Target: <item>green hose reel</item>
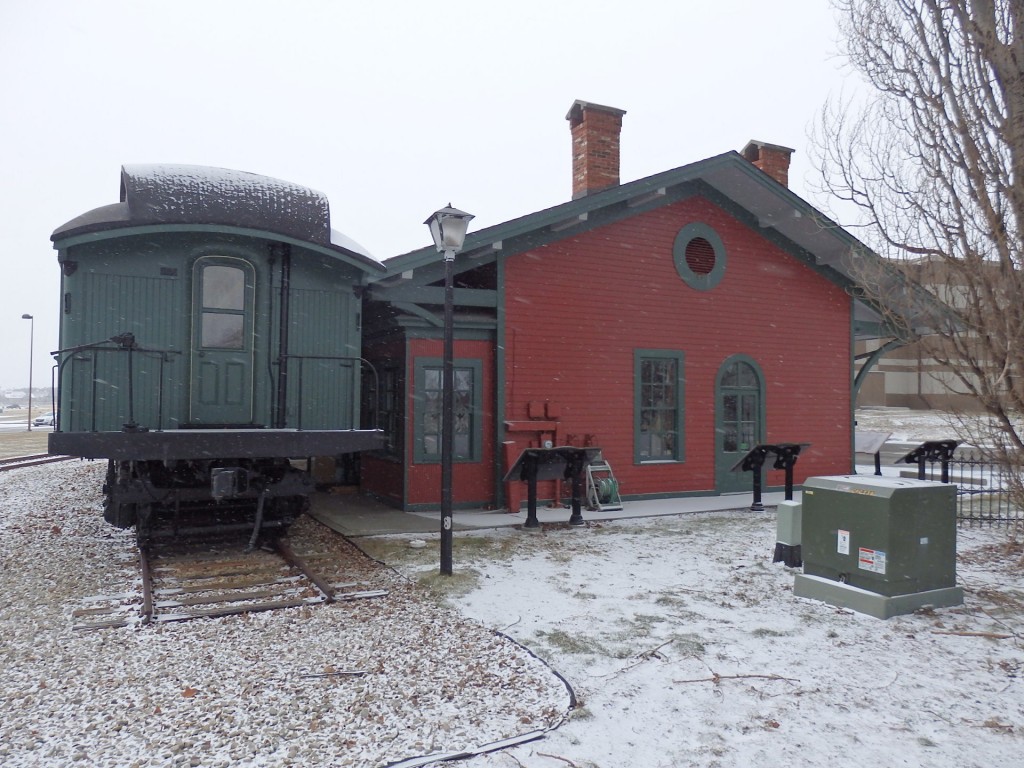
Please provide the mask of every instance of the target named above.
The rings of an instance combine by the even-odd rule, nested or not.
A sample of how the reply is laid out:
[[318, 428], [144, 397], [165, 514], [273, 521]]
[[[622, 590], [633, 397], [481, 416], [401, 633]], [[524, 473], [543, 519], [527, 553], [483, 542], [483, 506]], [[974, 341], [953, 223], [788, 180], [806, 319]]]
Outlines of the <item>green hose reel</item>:
[[619, 498], [618, 493], [618, 482], [613, 478], [606, 477], [597, 479], [595, 484], [597, 493], [599, 500], [602, 504], [617, 502]]

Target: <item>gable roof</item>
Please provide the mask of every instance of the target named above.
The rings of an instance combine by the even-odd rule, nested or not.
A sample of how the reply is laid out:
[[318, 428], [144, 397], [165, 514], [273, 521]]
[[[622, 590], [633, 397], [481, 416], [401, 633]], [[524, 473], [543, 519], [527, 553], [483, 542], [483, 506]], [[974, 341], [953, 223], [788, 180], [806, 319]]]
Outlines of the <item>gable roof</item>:
[[[736, 152], [732, 151], [631, 182], [614, 186], [559, 205], [469, 233], [456, 263], [456, 270], [472, 269], [500, 254], [508, 256], [623, 219], [696, 195], [704, 196], [854, 296], [856, 334], [867, 339], [889, 334], [882, 329], [884, 312], [861, 295], [856, 281], [866, 261], [882, 263], [878, 256], [832, 220]], [[376, 296], [385, 297], [388, 284], [427, 285], [443, 278], [442, 256], [431, 246], [384, 260], [388, 275], [377, 276]]]

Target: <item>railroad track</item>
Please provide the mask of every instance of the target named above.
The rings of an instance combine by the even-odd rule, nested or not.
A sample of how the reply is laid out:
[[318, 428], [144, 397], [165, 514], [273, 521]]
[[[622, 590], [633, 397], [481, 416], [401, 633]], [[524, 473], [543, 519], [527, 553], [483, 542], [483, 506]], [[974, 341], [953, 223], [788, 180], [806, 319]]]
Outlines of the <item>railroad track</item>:
[[182, 621], [312, 605], [331, 602], [385, 596], [387, 591], [361, 589], [358, 583], [333, 584], [324, 579], [310, 561], [322, 556], [298, 557], [283, 539], [278, 539], [268, 546], [249, 549], [246, 542], [235, 537], [202, 540], [174, 540], [150, 544], [138, 550], [138, 570], [141, 574], [141, 588], [128, 592], [86, 598], [83, 605], [71, 613], [74, 630], [88, 630]]
[[76, 457], [58, 455], [56, 456], [46, 454], [31, 455], [5, 458], [0, 460], [0, 472], [40, 465], [44, 464], [71, 460]]

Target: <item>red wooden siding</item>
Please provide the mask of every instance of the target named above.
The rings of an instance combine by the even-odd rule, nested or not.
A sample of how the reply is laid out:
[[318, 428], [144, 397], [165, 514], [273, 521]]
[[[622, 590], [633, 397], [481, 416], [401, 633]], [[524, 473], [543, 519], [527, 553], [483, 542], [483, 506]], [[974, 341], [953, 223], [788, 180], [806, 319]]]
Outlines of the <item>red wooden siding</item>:
[[[703, 198], [693, 198], [508, 259], [506, 266], [506, 420], [527, 420], [530, 401], [548, 401], [560, 408], [559, 436], [593, 434], [612, 464], [624, 495], [663, 494], [714, 490], [715, 379], [722, 362], [741, 352], [757, 360], [766, 378], [767, 442], [813, 442], [796, 466], [797, 483], [811, 475], [847, 473], [851, 465], [850, 382], [850, 299], [842, 290]], [[684, 463], [634, 465], [634, 350], [667, 349], [685, 353], [685, 459]], [[694, 222], [710, 225], [721, 238], [727, 254], [727, 269], [718, 287], [703, 293], [686, 285], [675, 270], [672, 253], [674, 237], [684, 225]], [[772, 472], [768, 482], [781, 485], [782, 473]]]

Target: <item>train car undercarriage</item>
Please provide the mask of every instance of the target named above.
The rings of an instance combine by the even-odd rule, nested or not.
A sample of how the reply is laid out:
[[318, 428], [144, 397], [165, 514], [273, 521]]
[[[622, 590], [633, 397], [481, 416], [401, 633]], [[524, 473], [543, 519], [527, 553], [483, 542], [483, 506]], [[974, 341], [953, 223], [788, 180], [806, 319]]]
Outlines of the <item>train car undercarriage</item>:
[[308, 496], [315, 488], [309, 473], [295, 467], [286, 459], [241, 459], [209, 461], [109, 461], [104, 488], [104, 520], [120, 529], [135, 526], [140, 541], [159, 535], [179, 536], [200, 532], [222, 532], [253, 529], [253, 536], [280, 535], [308, 506]]
[[380, 430], [328, 430], [211, 429], [191, 430], [51, 433], [49, 440], [50, 453], [108, 460], [108, 467], [104, 490], [104, 520], [120, 528], [136, 527], [140, 541], [159, 535], [185, 535], [191, 533], [251, 529], [253, 544], [260, 535], [281, 534], [306, 509], [315, 486], [309, 470], [298, 467], [303, 457], [334, 456], [380, 447], [384, 441]]

